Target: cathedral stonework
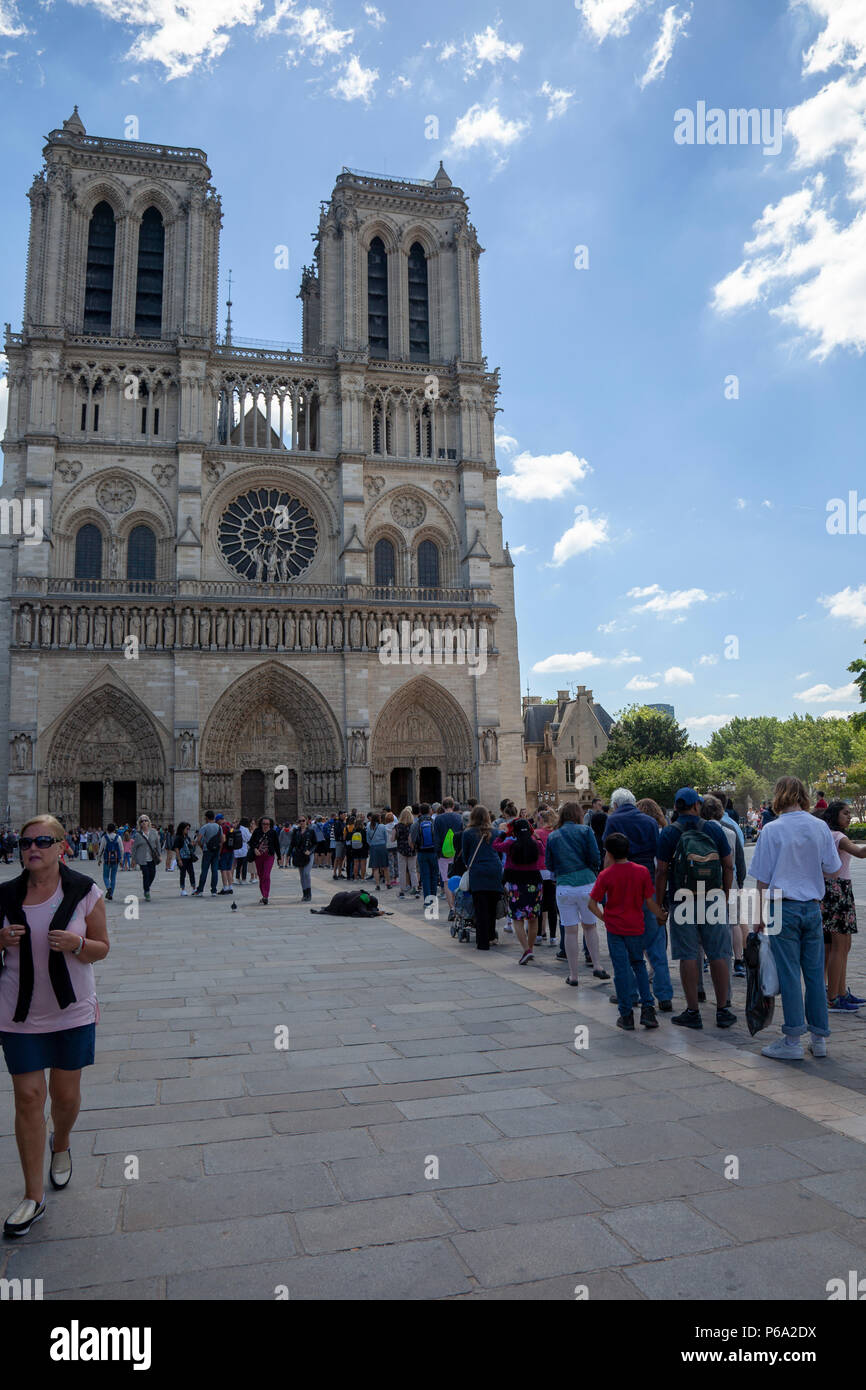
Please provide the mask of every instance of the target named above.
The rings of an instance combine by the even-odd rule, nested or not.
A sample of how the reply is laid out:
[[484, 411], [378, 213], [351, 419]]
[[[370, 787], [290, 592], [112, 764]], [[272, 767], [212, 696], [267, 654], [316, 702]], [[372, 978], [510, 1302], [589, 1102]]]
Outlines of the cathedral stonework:
[[433, 180], [396, 180], [343, 170], [320, 214], [314, 259], [301, 276], [302, 351], [236, 343], [217, 327], [221, 206], [202, 150], [88, 136], [77, 113], [46, 138], [43, 169], [33, 180], [22, 331], [6, 331], [9, 389], [3, 494], [6, 519], [37, 507], [42, 539], [7, 524], [0, 535], [0, 641], [10, 663], [0, 691], [8, 737], [0, 746], [0, 794], [16, 824], [35, 811], [54, 811], [69, 824], [102, 825], [147, 812], [157, 821], [199, 820], [204, 810], [280, 817], [472, 795], [493, 808], [505, 794], [521, 798], [524, 775], [512, 563], [502, 540], [493, 435], [499, 379], [482, 354], [477, 240], [464, 195], [441, 168]]

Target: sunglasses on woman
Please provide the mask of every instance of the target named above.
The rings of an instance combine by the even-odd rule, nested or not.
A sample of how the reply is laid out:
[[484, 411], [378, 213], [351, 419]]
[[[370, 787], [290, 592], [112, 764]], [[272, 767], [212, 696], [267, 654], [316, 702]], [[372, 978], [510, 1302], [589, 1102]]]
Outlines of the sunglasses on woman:
[[57, 842], [55, 837], [47, 835], [40, 835], [35, 837], [20, 837], [19, 844], [21, 849], [26, 850], [33, 846], [43, 849], [48, 847]]

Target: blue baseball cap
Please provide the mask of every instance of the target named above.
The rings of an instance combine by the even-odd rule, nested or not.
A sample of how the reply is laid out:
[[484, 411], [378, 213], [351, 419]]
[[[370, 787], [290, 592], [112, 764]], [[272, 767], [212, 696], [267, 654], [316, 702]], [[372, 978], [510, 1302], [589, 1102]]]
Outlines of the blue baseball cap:
[[215, 821], [221, 821], [225, 818], [223, 814], [219, 813], [215, 815]]
[[702, 797], [692, 788], [687, 787], [681, 789], [676, 792], [674, 802], [682, 802], [688, 805], [698, 804], [702, 802]]

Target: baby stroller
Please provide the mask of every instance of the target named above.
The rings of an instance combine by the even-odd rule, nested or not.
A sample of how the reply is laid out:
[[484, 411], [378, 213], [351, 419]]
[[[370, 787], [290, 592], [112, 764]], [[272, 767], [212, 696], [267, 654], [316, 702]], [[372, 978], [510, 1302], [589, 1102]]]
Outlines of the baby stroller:
[[475, 927], [475, 918], [473, 898], [471, 892], [461, 891], [459, 886], [460, 880], [459, 876], [454, 875], [449, 880], [449, 886], [454, 896], [454, 903], [455, 919], [450, 925], [451, 936], [462, 942], [469, 942]]

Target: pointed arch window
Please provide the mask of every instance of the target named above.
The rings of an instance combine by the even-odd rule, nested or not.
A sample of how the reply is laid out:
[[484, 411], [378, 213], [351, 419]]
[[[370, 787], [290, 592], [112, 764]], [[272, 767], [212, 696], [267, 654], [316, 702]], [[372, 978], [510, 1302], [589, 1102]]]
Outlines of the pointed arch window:
[[162, 310], [165, 232], [162, 216], [155, 207], [151, 206], [144, 212], [139, 230], [135, 324], [135, 331], [138, 336], [160, 338], [162, 330]]
[[410, 361], [428, 361], [430, 356], [429, 333], [429, 312], [428, 269], [426, 255], [420, 243], [414, 242], [410, 250], [408, 260], [409, 338]]
[[434, 541], [424, 539], [418, 547], [418, 583], [421, 588], [440, 588], [440, 552]]
[[156, 577], [156, 537], [151, 528], [145, 525], [139, 525], [133, 528], [129, 536], [127, 548], [127, 578], [133, 580], [154, 581]]
[[370, 357], [387, 358], [389, 349], [388, 332], [388, 301], [387, 256], [383, 241], [378, 237], [374, 237], [369, 247], [367, 257], [368, 285], [368, 332]]
[[87, 523], [79, 528], [75, 540], [75, 579], [98, 580], [102, 578], [102, 553], [103, 547], [101, 531], [94, 523]]
[[394, 545], [389, 539], [383, 538], [377, 542], [374, 551], [374, 581], [376, 585], [393, 585], [396, 581], [396, 558]]
[[433, 442], [432, 433], [432, 418], [429, 406], [424, 406], [416, 416], [415, 425], [415, 452], [417, 457], [432, 457]]
[[84, 319], [84, 332], [94, 334], [110, 334], [111, 326], [116, 229], [114, 212], [106, 201], [102, 201], [94, 208], [89, 226], [85, 286]]

